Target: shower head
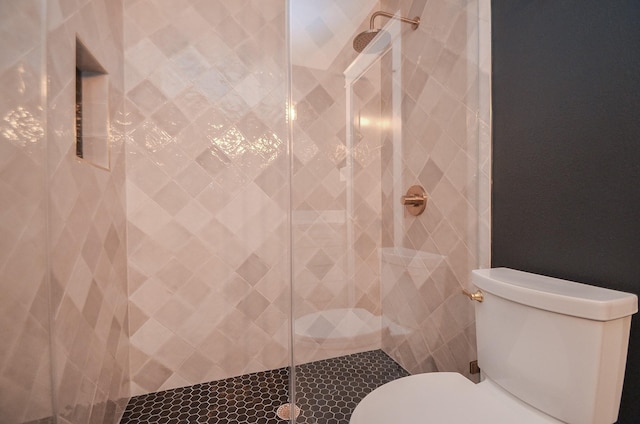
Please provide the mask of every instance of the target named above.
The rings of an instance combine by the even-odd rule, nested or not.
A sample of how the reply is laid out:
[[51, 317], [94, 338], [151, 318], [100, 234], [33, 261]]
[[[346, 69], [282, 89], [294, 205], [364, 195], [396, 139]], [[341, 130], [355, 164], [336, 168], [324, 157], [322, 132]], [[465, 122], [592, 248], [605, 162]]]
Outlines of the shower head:
[[377, 11], [370, 17], [370, 29], [359, 34], [353, 39], [353, 48], [359, 53], [363, 51], [376, 37], [378, 34], [382, 33], [376, 42], [375, 47], [370, 50], [377, 52], [383, 49], [390, 42], [390, 37], [388, 33], [384, 32], [380, 29], [376, 29], [374, 23], [376, 16], [383, 16], [392, 19], [396, 19], [402, 22], [411, 24], [413, 30], [418, 29], [420, 22], [420, 18], [416, 17], [412, 19], [397, 16], [387, 12]]
[[370, 29], [359, 34], [354, 38], [353, 43], [353, 48], [359, 53], [363, 51], [374, 39], [379, 34], [381, 34], [379, 38], [370, 50], [373, 52], [377, 52], [383, 49], [390, 41], [390, 37], [388, 33], [380, 29]]

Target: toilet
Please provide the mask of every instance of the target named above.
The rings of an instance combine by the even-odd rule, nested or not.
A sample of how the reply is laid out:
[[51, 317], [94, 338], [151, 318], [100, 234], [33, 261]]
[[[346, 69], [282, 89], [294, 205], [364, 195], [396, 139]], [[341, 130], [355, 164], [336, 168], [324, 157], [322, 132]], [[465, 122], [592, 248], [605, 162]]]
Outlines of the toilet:
[[350, 424], [432, 423], [437, 424], [495, 424], [508, 423], [529, 424], [552, 423], [589, 424], [612, 424], [617, 420], [625, 368], [631, 317], [638, 310], [636, 295], [505, 268], [473, 270], [472, 281], [482, 294], [482, 301], [475, 303], [478, 357], [482, 380], [478, 385], [457, 373], [442, 372], [413, 375], [390, 382], [373, 391], [360, 402], [352, 414]]

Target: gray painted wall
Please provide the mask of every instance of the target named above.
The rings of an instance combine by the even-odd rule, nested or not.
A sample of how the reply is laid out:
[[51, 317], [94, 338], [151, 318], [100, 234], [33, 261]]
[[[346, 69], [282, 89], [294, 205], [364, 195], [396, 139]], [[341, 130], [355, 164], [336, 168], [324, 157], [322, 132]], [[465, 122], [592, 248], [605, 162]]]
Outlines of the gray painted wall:
[[[640, 1], [558, 0], [493, 0], [492, 4], [493, 118], [492, 265], [509, 267], [640, 294]], [[636, 423], [640, 417], [640, 317], [636, 316], [633, 321], [625, 384], [619, 423]]]

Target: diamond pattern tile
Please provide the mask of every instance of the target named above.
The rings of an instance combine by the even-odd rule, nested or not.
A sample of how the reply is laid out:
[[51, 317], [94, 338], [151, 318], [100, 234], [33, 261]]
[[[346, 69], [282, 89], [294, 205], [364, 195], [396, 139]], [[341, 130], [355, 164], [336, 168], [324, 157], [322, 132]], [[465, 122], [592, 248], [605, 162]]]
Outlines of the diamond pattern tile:
[[[21, 292], [3, 289], [3, 300], [13, 305], [2, 307], [11, 315], [3, 316], [1, 327], [8, 329], [0, 356], [0, 394], [0, 422], [52, 422], [52, 393], [57, 393], [58, 420], [78, 422], [115, 422], [119, 416], [119, 408], [128, 395], [124, 382], [128, 380], [126, 313], [126, 259], [122, 131], [118, 118], [122, 115], [123, 68], [121, 40], [122, 18], [121, 4], [96, 0], [83, 3], [83, 20], [70, 19], [81, 6], [56, 1], [48, 2], [46, 11], [39, 2], [26, 1], [3, 11], [3, 54], [0, 72], [3, 88], [0, 110], [2, 117], [2, 157], [12, 160], [1, 164], [3, 199], [12, 199], [2, 204], [2, 238], [11, 242], [13, 252], [2, 251], [1, 257], [10, 259], [0, 263], [1, 281], [20, 287]], [[111, 171], [107, 173], [77, 159], [75, 155], [73, 113], [75, 62], [73, 55], [76, 33], [111, 72], [108, 97], [112, 142]], [[46, 36], [46, 75], [39, 75], [42, 43]], [[41, 104], [40, 81], [48, 80], [46, 104]], [[45, 247], [51, 248], [49, 270], [46, 261]], [[51, 357], [56, 360], [51, 388]], [[99, 22], [95, 21], [96, 11], [105, 17]], [[46, 16], [46, 27], [41, 26], [43, 12]], [[9, 192], [5, 188], [6, 182], [16, 191]], [[46, 151], [40, 143], [46, 137]], [[20, 229], [18, 238], [11, 232]], [[41, 125], [46, 115], [47, 127]], [[48, 204], [49, 217], [44, 216]]]
[[[287, 212], [288, 200], [285, 115], [284, 3], [189, 0], [178, 7], [162, 0], [49, 2], [47, 22], [47, 105], [40, 105], [39, 34], [24, 31], [38, 27], [39, 2], [7, 3], [0, 71], [0, 196], [12, 200], [0, 209], [0, 270], [3, 282], [24, 282], [3, 286], [4, 343], [0, 353], [1, 422], [50, 420], [49, 392], [56, 390], [60, 422], [116, 422], [131, 388], [135, 395], [284, 366], [288, 359]], [[312, 9], [293, 13], [293, 95], [298, 116], [294, 124], [293, 165], [294, 319], [317, 316], [295, 360], [307, 362], [381, 346], [410, 371], [461, 370], [474, 355], [473, 318], [458, 289], [468, 284], [468, 269], [489, 264], [490, 210], [489, 15], [478, 13], [475, 2], [382, 0], [365, 3], [321, 1], [295, 3]], [[385, 58], [354, 86], [355, 112], [353, 149], [348, 151], [345, 89], [342, 73], [355, 56], [349, 44], [355, 32], [368, 26], [368, 16], [375, 7], [424, 17], [420, 30], [403, 34], [402, 81], [402, 175], [393, 175], [392, 111], [390, 58]], [[76, 33], [110, 72], [111, 169], [108, 173], [76, 160], [72, 143], [73, 37]], [[421, 181], [430, 195], [430, 208], [417, 220], [397, 213], [397, 189]], [[51, 295], [56, 369], [53, 388], [49, 387], [48, 314], [43, 312]], [[376, 319], [374, 324], [351, 325], [349, 319], [332, 319], [331, 312], [360, 309]], [[42, 247], [50, 236], [51, 276], [47, 280]], [[44, 234], [45, 202], [49, 202], [49, 234]], [[50, 197], [41, 192], [43, 177], [49, 178]], [[46, 159], [50, 175], [38, 175]], [[46, 157], [39, 142], [47, 136]]]
[[[123, 130], [120, 118], [123, 114], [124, 64], [122, 53], [122, 3], [97, 0], [83, 4], [83, 20], [74, 19], [81, 6], [56, 1], [49, 4], [49, 31], [47, 37], [47, 65], [52, 83], [48, 86], [48, 115], [47, 144], [49, 156], [50, 208], [51, 285], [53, 316], [53, 348], [56, 361], [54, 381], [57, 398], [58, 420], [62, 422], [117, 421], [122, 411], [123, 402], [129, 395], [126, 383], [129, 379], [127, 312], [127, 273], [125, 189]], [[72, 123], [66, 114], [74, 109], [73, 100], [75, 59], [72, 53], [76, 34], [109, 73], [107, 98], [110, 127], [110, 170], [106, 171], [76, 159]], [[95, 16], [104, 16], [99, 22]], [[62, 10], [62, 16], [55, 15]]]
[[[132, 366], [132, 392], [139, 394], [284, 366], [287, 360], [286, 316], [287, 304], [284, 298], [286, 290], [286, 198], [279, 194], [287, 191], [283, 170], [286, 132], [283, 104], [285, 89], [281, 82], [285, 75], [283, 3], [270, 3], [273, 10], [262, 13], [224, 1], [188, 1], [182, 8], [172, 8], [162, 0], [143, 1], [149, 13], [144, 13], [139, 2], [125, 2], [126, 33], [131, 34], [125, 52], [130, 113], [142, 117], [126, 129], [132, 136], [127, 152], [129, 223], [130, 272], [138, 276], [139, 282], [130, 289], [131, 306], [141, 315], [137, 319], [144, 324], [132, 329], [131, 342], [141, 355]], [[183, 350], [178, 357], [168, 355], [169, 342]], [[265, 175], [279, 176], [277, 188], [266, 182]], [[211, 347], [217, 344], [229, 346], [222, 355]], [[260, 322], [264, 314], [269, 314], [269, 326]], [[267, 69], [271, 78], [261, 76]]]
[[343, 5], [339, 2], [328, 0], [319, 0], [311, 2], [298, 2], [292, 3], [290, 24], [292, 32], [296, 34], [292, 39], [292, 63], [317, 69], [328, 70], [333, 63], [342, 61], [343, 46], [351, 46], [351, 38], [357, 34], [357, 30], [366, 19], [371, 10], [378, 7], [378, 0], [369, 0], [358, 2], [357, 7], [353, 5]]
[[[490, 194], [489, 177], [482, 177], [483, 183], [479, 187], [468, 184], [484, 173], [481, 168], [491, 159], [487, 148], [480, 154], [477, 148], [478, 135], [485, 124], [479, 117], [477, 106], [465, 93], [478, 89], [477, 65], [488, 52], [478, 52], [478, 47], [468, 42], [477, 35], [478, 9], [451, 2], [428, 2], [422, 11], [423, 20], [417, 34], [407, 33], [403, 36], [402, 94], [412, 99], [403, 110], [403, 125], [402, 187], [418, 183], [425, 187], [429, 201], [424, 217], [416, 218], [404, 216], [401, 220], [383, 219], [382, 280], [381, 284], [383, 318], [390, 324], [382, 331], [383, 349], [412, 373], [434, 371], [458, 371], [472, 378], [468, 373], [468, 362], [476, 358], [473, 307], [460, 293], [460, 288], [469, 286], [469, 273], [472, 268], [489, 266], [489, 238], [485, 233], [489, 227], [486, 212], [488, 202], [478, 203], [479, 198], [486, 199]], [[382, 157], [382, 187], [393, 187], [394, 180], [392, 156]], [[383, 190], [383, 215], [390, 217], [395, 213], [397, 192]], [[391, 0], [382, 3], [390, 8], [400, 8], [405, 14], [414, 6]], [[383, 151], [391, 153], [394, 140], [391, 134], [384, 139]], [[401, 248], [393, 242], [397, 229], [399, 225], [402, 236]], [[383, 103], [389, 103], [392, 94], [388, 89], [383, 95]], [[383, 73], [382, 79], [390, 82], [393, 76]]]
[[[52, 392], [50, 378], [49, 343], [48, 290], [46, 276], [46, 193], [42, 184], [45, 178], [45, 171], [42, 165], [46, 160], [43, 105], [39, 96], [41, 76], [44, 64], [41, 59], [42, 49], [39, 42], [44, 30], [39, 21], [41, 11], [36, 1], [29, 1], [18, 4], [5, 5], [7, 10], [0, 17], [3, 57], [0, 61], [0, 158], [0, 230], [0, 323], [2, 342], [0, 346], [0, 422], [24, 422], [52, 416], [50, 400]], [[21, 25], [25, 30], [14, 33]]]

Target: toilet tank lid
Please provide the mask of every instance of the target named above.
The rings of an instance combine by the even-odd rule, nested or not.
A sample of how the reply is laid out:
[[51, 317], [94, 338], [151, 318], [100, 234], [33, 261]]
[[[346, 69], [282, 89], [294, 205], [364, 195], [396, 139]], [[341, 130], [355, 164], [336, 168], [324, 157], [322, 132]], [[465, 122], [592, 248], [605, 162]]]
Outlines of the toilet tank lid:
[[637, 296], [632, 294], [541, 275], [505, 268], [493, 268], [491, 269], [481, 269], [472, 271], [472, 281], [481, 290], [512, 301], [541, 309], [582, 318], [600, 321], [608, 321], [631, 315], [638, 311], [638, 303]]

